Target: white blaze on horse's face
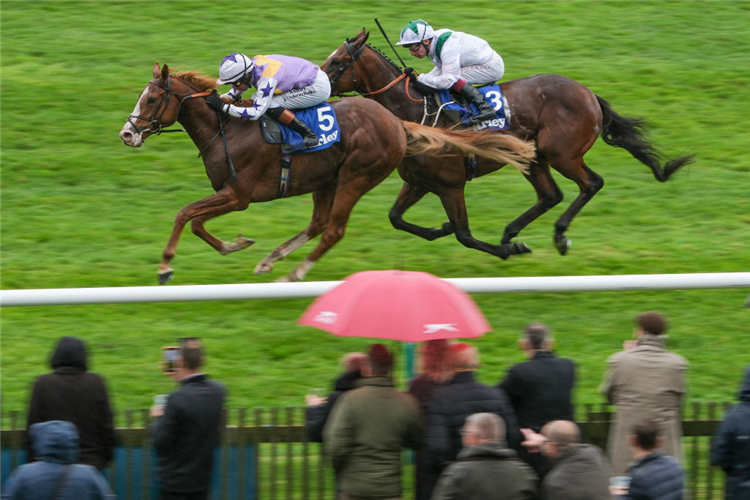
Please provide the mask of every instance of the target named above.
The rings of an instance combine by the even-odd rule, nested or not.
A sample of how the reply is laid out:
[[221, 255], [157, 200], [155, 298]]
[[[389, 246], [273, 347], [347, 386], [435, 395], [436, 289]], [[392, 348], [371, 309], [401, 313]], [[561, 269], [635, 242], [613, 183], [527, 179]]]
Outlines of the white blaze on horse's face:
[[[143, 137], [142, 133], [137, 132], [131, 122], [129, 116], [119, 134], [119, 136], [125, 145], [133, 147], [140, 147], [143, 143]], [[144, 90], [139, 97], [136, 105], [130, 117], [139, 117], [141, 112], [140, 104], [149, 90], [149, 86], [147, 84]]]

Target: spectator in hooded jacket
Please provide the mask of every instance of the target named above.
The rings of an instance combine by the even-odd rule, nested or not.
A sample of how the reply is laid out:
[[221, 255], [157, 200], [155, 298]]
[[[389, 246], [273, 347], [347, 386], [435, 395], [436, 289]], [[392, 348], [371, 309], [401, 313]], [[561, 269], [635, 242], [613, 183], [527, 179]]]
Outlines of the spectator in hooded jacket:
[[[39, 377], [33, 385], [27, 417], [27, 432], [33, 424], [53, 420], [60, 420], [73, 423], [78, 431], [80, 447], [78, 463], [91, 465], [101, 470], [107, 467], [112, 460], [116, 441], [113, 414], [104, 380], [101, 376], [87, 371], [87, 353], [83, 341], [78, 338], [66, 336], [60, 339], [51, 358], [51, 365], [53, 372]], [[33, 461], [35, 454], [28, 437], [28, 431], [26, 441], [29, 462]]]
[[733, 500], [750, 499], [750, 364], [745, 371], [744, 381], [739, 396], [740, 403], [728, 410], [723, 421], [718, 428], [711, 452], [711, 464], [723, 469], [727, 476], [726, 500]]
[[77, 464], [79, 453], [78, 433], [75, 425], [69, 422], [54, 420], [33, 424], [29, 430], [37, 461], [19, 467], [6, 482], [2, 490], [2, 500], [44, 500], [48, 499], [63, 500], [114, 500], [115, 498], [102, 474], [94, 466]]

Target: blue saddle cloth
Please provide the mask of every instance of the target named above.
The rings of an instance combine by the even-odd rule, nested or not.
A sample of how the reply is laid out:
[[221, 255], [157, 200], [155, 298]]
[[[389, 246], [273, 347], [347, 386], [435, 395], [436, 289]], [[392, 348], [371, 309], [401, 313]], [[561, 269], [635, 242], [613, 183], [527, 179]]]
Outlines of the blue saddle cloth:
[[278, 122], [263, 115], [260, 120], [265, 139], [271, 144], [282, 144], [282, 153], [288, 154], [293, 153], [307, 153], [325, 149], [340, 141], [341, 133], [334, 109], [329, 103], [325, 102], [314, 107], [294, 110], [295, 115], [312, 129], [320, 139], [317, 147], [305, 148], [303, 139], [301, 134]]
[[[492, 84], [478, 88], [483, 95], [488, 104], [496, 111], [496, 118], [492, 120], [486, 120], [477, 124], [473, 124], [470, 119], [472, 115], [476, 113], [477, 109], [475, 105], [469, 104], [472, 112], [470, 113], [466, 107], [455, 102], [447, 105], [442, 109], [453, 111], [458, 111], [460, 115], [459, 122], [467, 126], [472, 126], [475, 130], [492, 129], [508, 129], [509, 125], [501, 88], [499, 84]], [[442, 103], [454, 101], [449, 89], [439, 91], [439, 96]]]

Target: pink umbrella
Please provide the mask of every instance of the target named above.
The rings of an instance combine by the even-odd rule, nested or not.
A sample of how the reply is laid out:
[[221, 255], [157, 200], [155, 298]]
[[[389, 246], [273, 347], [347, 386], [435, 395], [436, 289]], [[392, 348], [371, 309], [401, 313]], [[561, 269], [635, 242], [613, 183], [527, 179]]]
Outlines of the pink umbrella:
[[342, 284], [316, 299], [299, 319], [297, 323], [318, 328], [336, 335], [399, 340], [409, 342], [420, 342], [437, 339], [478, 337], [492, 329], [480, 310], [468, 294], [455, 286], [429, 273], [393, 270], [360, 272], [350, 275]]

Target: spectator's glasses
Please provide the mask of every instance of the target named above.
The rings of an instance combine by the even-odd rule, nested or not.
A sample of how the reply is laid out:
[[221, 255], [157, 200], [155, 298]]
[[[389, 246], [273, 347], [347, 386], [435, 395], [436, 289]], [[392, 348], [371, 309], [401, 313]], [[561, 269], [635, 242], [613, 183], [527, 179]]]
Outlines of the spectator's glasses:
[[245, 85], [250, 86], [250, 81], [247, 75], [244, 75], [237, 80], [230, 84], [234, 87], [238, 87], [244, 84]]
[[422, 44], [420, 43], [415, 43], [417, 44], [405, 45], [403, 46], [409, 50], [409, 51], [413, 53], [416, 52], [421, 48]]

